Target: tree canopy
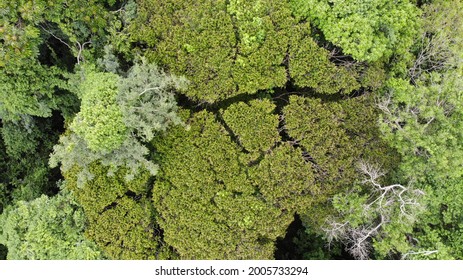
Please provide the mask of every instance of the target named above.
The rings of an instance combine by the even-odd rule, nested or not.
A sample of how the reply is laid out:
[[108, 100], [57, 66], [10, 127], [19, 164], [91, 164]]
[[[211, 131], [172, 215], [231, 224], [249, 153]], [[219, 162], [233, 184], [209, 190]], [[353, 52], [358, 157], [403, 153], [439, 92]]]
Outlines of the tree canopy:
[[420, 10], [408, 0], [391, 1], [385, 0], [362, 1], [358, 0], [337, 1], [325, 0], [291, 0], [293, 12], [300, 19], [310, 19], [322, 31], [325, 39], [342, 48], [343, 52], [357, 60], [373, 62], [383, 58], [388, 58], [394, 53], [399, 54], [408, 50], [412, 44], [418, 28]]
[[20, 201], [4, 210], [0, 217], [0, 243], [6, 245], [8, 249], [8, 259], [13, 260], [21, 259], [36, 260], [42, 260], [51, 259], [55, 260], [64, 259], [98, 259], [102, 258], [102, 254], [95, 244], [84, 237], [83, 233], [85, 226], [85, 217], [81, 207], [75, 201], [69, 191], [50, 198], [44, 195], [28, 202], [24, 201]]
[[462, 150], [463, 2], [459, 0], [195, 0], [93, 0], [85, 2], [57, 0], [17, 1], [0, 0], [0, 259], [300, 259], [462, 259]]

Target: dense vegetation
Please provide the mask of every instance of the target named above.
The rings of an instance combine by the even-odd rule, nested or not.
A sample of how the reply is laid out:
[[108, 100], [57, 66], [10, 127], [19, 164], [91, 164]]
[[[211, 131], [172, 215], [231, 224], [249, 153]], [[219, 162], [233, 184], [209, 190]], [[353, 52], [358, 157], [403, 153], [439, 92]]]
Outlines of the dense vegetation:
[[0, 0], [0, 259], [426, 259], [463, 259], [463, 226], [463, 2], [459, 0], [345, 0], [163, 0], [92, 0], [83, 5], [78, 1], [48, 0]]

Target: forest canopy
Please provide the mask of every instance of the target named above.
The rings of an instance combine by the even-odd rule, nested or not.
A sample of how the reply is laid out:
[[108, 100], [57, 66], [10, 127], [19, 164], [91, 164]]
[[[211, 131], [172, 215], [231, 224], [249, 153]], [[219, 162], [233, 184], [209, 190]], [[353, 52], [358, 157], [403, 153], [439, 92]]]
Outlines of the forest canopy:
[[463, 2], [459, 0], [342, 0], [197, 0], [92, 0], [87, 2], [55, 0], [17, 1], [0, 0], [0, 259], [164, 259], [462, 259], [463, 233], [463, 134]]

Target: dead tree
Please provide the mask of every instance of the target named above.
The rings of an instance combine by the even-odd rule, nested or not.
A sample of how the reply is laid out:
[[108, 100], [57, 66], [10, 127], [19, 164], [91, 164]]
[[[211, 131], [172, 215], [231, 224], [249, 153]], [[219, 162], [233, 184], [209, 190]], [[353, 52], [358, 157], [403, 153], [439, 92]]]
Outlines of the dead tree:
[[401, 184], [382, 185], [379, 181], [385, 174], [375, 165], [363, 161], [358, 164], [358, 170], [363, 173], [364, 178], [362, 182], [368, 189], [369, 195], [362, 206], [363, 219], [363, 223], [359, 225], [353, 226], [349, 220], [348, 213], [342, 217], [328, 221], [327, 226], [324, 230], [329, 243], [335, 240], [342, 242], [349, 253], [356, 259], [368, 259], [370, 256], [373, 238], [379, 235], [383, 227], [393, 219], [402, 219], [404, 222], [413, 223], [415, 218], [415, 214], [420, 206], [418, 201], [420, 196], [424, 194], [421, 190], [414, 189], [411, 184], [406, 186]]

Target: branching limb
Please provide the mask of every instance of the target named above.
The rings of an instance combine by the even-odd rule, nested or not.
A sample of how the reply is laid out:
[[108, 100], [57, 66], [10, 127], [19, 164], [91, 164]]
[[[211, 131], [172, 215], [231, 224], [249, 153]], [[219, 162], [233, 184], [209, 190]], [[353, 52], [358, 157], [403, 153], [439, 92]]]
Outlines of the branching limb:
[[408, 252], [404, 254], [403, 254], [401, 259], [407, 259], [408, 256], [413, 255], [420, 255], [427, 256], [433, 254], [438, 253], [438, 250], [425, 250], [421, 251], [417, 251], [419, 252], [412, 251]]
[[324, 230], [329, 243], [334, 240], [338, 240], [343, 243], [350, 254], [357, 259], [368, 259], [372, 248], [371, 243], [373, 238], [379, 235], [382, 228], [394, 219], [400, 219], [404, 217], [413, 222], [416, 208], [420, 206], [418, 202], [418, 197], [424, 194], [422, 191], [414, 189], [410, 185], [406, 186], [399, 184], [393, 184], [384, 186], [380, 182], [380, 178], [386, 175], [375, 165], [362, 161], [358, 165], [359, 170], [365, 177], [362, 183], [370, 188], [370, 195], [360, 207], [362, 207], [362, 217], [353, 217], [364, 221], [358, 225], [353, 225], [351, 221], [353, 213], [343, 213], [341, 219], [346, 222], [341, 222], [333, 220], [328, 222], [328, 226]]
[[[82, 53], [85, 48], [85, 46], [92, 43], [91, 41], [86, 41], [88, 42], [81, 43], [77, 41], [76, 43], [77, 45], [77, 55], [76, 60], [77, 58], [77, 64], [81, 64], [79, 63], [84, 60], [83, 59]], [[75, 51], [75, 49], [69, 44], [67, 42], [56, 35], [51, 31], [46, 28], [42, 25], [40, 25], [40, 28], [47, 33], [69, 48], [71, 51]]]
[[82, 53], [85, 47], [85, 45], [93, 43], [90, 41], [86, 41], [88, 42], [85, 42], [81, 44], [80, 42], [76, 42], [78, 46], [77, 63], [77, 64], [81, 64], [79, 63], [84, 60], [83, 59]]
[[66, 46], [72, 51], [72, 47], [67, 43], [63, 40], [57, 36], [52, 32], [47, 29], [42, 25], [40, 25], [41, 29], [53, 37]]

